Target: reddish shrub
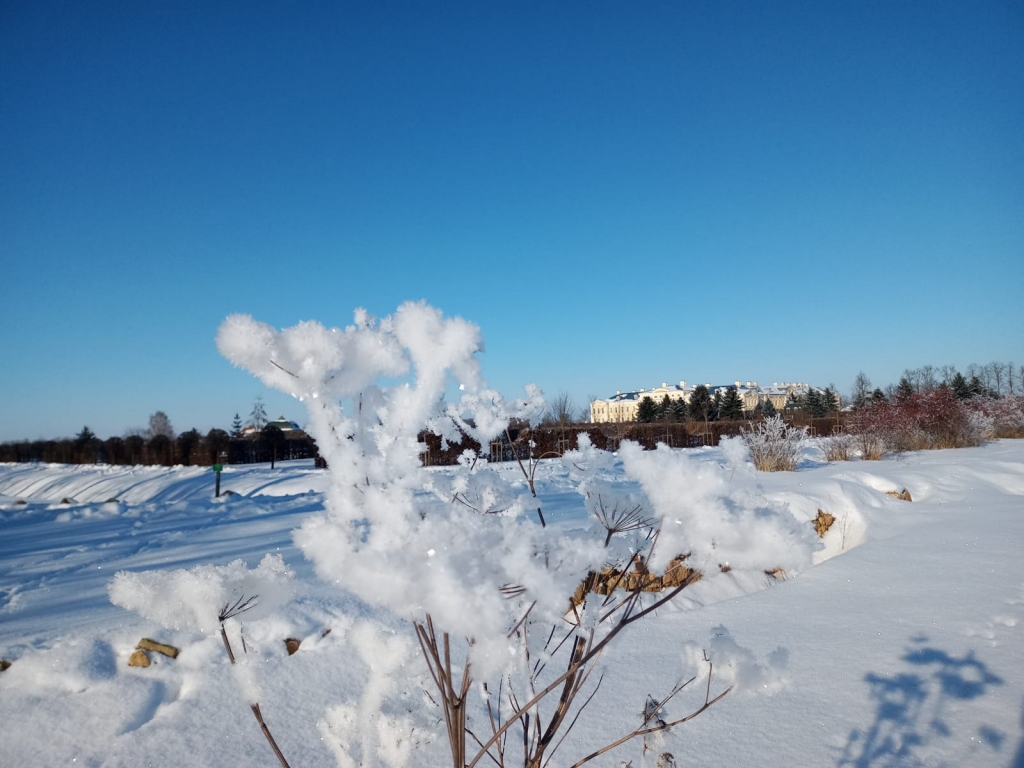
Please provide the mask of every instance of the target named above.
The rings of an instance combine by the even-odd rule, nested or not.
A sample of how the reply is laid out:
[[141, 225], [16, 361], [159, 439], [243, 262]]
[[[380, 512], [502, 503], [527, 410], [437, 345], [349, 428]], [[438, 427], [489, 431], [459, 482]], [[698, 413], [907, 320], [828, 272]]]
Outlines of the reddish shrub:
[[879, 458], [883, 451], [901, 452], [915, 450], [965, 447], [979, 444], [991, 433], [990, 422], [985, 418], [979, 418], [964, 401], [959, 401], [948, 388], [939, 388], [923, 393], [910, 394], [895, 405], [880, 403], [859, 409], [848, 421], [848, 431], [856, 437], [863, 458]]

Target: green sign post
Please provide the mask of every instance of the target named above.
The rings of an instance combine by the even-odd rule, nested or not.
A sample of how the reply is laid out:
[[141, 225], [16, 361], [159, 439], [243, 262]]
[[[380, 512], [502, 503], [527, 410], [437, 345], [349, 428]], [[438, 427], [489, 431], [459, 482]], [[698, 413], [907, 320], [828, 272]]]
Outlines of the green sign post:
[[215, 497], [220, 497], [221, 473], [223, 469], [223, 464], [217, 463], [212, 466], [214, 472], [216, 476]]

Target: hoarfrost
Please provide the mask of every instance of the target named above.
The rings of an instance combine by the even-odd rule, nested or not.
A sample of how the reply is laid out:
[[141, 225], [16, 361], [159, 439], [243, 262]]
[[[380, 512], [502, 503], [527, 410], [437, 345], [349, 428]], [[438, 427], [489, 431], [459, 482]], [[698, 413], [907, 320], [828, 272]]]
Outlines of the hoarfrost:
[[251, 618], [267, 615], [290, 598], [294, 573], [284, 563], [280, 555], [267, 554], [255, 569], [250, 570], [242, 559], [238, 559], [225, 566], [200, 565], [190, 569], [134, 573], [125, 571], [118, 572], [108, 586], [108, 592], [112, 603], [134, 612], [169, 629], [180, 630], [197, 630], [204, 633], [216, 632], [219, 627], [219, 615], [223, 607], [240, 599], [257, 598], [247, 615]]

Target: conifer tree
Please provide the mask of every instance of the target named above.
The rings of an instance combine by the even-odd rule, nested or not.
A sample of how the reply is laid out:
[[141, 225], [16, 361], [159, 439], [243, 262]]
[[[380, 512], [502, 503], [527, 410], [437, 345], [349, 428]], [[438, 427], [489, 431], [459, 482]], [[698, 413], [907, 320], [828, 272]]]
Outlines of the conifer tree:
[[825, 403], [822, 392], [813, 387], [809, 387], [808, 391], [803, 401], [803, 411], [814, 418], [819, 418], [825, 416], [827, 412]]
[[689, 407], [686, 401], [682, 398], [678, 398], [672, 402], [672, 411], [676, 420], [681, 422], [686, 421], [689, 414]]
[[887, 403], [887, 399], [885, 394], [881, 388], [876, 388], [871, 395], [871, 404], [882, 404]]
[[964, 376], [958, 371], [953, 377], [950, 383], [950, 387], [953, 393], [958, 400], [965, 400], [971, 397], [970, 387]]
[[82, 430], [75, 436], [75, 447], [79, 450], [83, 450], [89, 447], [99, 439], [97, 437], [88, 426], [84, 426]]
[[713, 420], [712, 415], [713, 406], [709, 391], [705, 385], [698, 385], [694, 389], [689, 402], [688, 409], [691, 420], [696, 421], [707, 422]]
[[644, 396], [639, 403], [637, 414], [637, 421], [643, 423], [649, 423], [655, 421], [658, 416], [658, 406], [650, 396]]
[[907, 401], [916, 393], [913, 385], [907, 376], [901, 378], [896, 390], [895, 399], [897, 403], [902, 403]]
[[839, 411], [839, 399], [837, 394], [831, 387], [827, 387], [822, 394], [822, 403], [825, 413], [822, 415], [826, 415], [829, 413]]
[[742, 398], [739, 396], [737, 388], [733, 386], [728, 387], [724, 396], [721, 401], [720, 411], [721, 419], [738, 420], [742, 419], [744, 410]]
[[660, 420], [670, 420], [674, 414], [673, 413], [671, 400], [666, 393], [658, 406], [658, 413], [657, 418]]
[[232, 422], [230, 436], [233, 438], [238, 438], [242, 437], [243, 423], [237, 411]]

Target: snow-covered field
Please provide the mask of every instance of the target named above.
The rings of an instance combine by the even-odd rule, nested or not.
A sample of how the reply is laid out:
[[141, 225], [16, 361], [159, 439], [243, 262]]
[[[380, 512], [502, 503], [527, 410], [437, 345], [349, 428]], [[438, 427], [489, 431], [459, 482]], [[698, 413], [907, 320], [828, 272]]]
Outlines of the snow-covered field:
[[[637, 740], [591, 762], [596, 766], [654, 766], [659, 754], [671, 751], [678, 766], [1024, 766], [1024, 441], [997, 441], [979, 448], [922, 453], [876, 462], [825, 463], [810, 445], [796, 473], [736, 473], [732, 481], [787, 507], [806, 526], [821, 508], [837, 518], [811, 568], [785, 581], [719, 574], [687, 589], [673, 604], [630, 629], [605, 653], [602, 688], [551, 765], [567, 765], [635, 725], [647, 697], [698, 671], [691, 663], [694, 648], [708, 649], [716, 665], [714, 688], [736, 682], [732, 694], [643, 753]], [[264, 715], [292, 768], [335, 765], [335, 755], [317, 725], [332, 708], [358, 698], [368, 671], [353, 647], [352, 626], [374, 609], [321, 581], [292, 540], [292, 530], [323, 508], [328, 476], [307, 463], [285, 463], [272, 470], [266, 466], [225, 469], [222, 486], [233, 493], [214, 500], [210, 470], [0, 464], [0, 657], [14, 663], [0, 675], [0, 765], [20, 768], [61, 766], [272, 766], [278, 763], [261, 735], [217, 634], [165, 629], [111, 603], [107, 589], [116, 572], [188, 568], [243, 559], [253, 568], [270, 552], [296, 571], [297, 592], [290, 603], [243, 626]], [[450, 766], [442, 727], [422, 692], [423, 663], [414, 653], [392, 676], [415, 724], [409, 766]], [[562, 462], [550, 459], [539, 466], [537, 489], [550, 523], [569, 532], [592, 524]], [[151, 668], [128, 667], [128, 658], [142, 636], [180, 647], [177, 660], [157, 655]], [[691, 451], [700, 461], [726, 463], [720, 449]], [[301, 639], [300, 651], [288, 657], [284, 639]], [[912, 503], [885, 495], [906, 488]], [[499, 466], [516, 483], [517, 466]], [[394, 622], [399, 637], [412, 631]]]

